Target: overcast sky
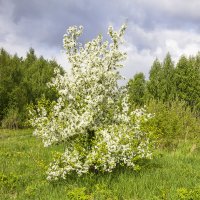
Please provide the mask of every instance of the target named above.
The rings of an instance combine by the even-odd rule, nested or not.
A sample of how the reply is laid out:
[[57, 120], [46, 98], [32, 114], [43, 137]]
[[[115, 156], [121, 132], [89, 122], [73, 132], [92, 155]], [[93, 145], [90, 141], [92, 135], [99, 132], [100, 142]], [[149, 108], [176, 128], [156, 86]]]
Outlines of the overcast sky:
[[55, 58], [65, 69], [69, 68], [65, 56], [61, 53], [62, 47], [62, 38], [67, 28], [72, 25], [84, 25], [84, 30], [83, 41], [87, 41], [95, 37], [98, 33], [102, 33], [105, 38], [108, 25], [113, 25], [117, 30], [124, 22], [128, 21], [128, 28], [125, 37], [126, 41], [124, 47], [128, 54], [126, 65], [122, 72], [127, 78], [131, 78], [136, 72], [143, 72], [147, 75], [153, 61], [156, 57], [162, 60], [168, 51], [171, 55], [175, 62], [181, 54], [194, 55], [200, 50], [200, 0], [0, 0], [0, 47], [5, 48], [8, 52], [12, 54], [16, 53], [20, 56], [24, 56], [30, 47], [34, 48], [37, 55], [42, 55], [47, 59]]

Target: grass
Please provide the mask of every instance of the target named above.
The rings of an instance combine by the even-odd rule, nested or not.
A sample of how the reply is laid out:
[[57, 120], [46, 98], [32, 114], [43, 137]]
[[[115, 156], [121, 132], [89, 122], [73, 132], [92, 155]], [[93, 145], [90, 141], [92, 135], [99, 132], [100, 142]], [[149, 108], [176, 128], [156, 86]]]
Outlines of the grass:
[[56, 151], [62, 151], [62, 147], [58, 146], [49, 148], [44, 148], [42, 142], [38, 139], [32, 136], [32, 130], [19, 130], [13, 131], [0, 129], [0, 199], [4, 200], [9, 199], [27, 199], [56, 200], [79, 199], [90, 200], [95, 199], [99, 200], [103, 199], [136, 200], [176, 200], [185, 199], [196, 200], [200, 200], [200, 142], [193, 140], [179, 142], [178, 146], [173, 150], [157, 150], [154, 160], [144, 162], [141, 170], [136, 172], [131, 170], [122, 168], [116, 170], [112, 173], [108, 174], [86, 175], [79, 178], [75, 175], [70, 177], [65, 181], [51, 182], [46, 181], [46, 171], [49, 163], [52, 159], [53, 155]]

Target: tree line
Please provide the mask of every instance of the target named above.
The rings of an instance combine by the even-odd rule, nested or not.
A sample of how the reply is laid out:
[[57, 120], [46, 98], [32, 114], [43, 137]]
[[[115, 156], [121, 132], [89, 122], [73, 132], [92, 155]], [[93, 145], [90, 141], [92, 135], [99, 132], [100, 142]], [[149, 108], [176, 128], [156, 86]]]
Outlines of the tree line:
[[138, 73], [131, 79], [129, 81], [127, 85], [130, 97], [130, 102], [134, 105], [138, 106], [142, 106], [147, 103], [152, 99], [163, 102], [163, 103], [170, 102], [178, 100], [183, 102], [192, 109], [200, 113], [200, 52], [195, 56], [186, 57], [185, 55], [181, 56], [176, 65], [168, 52], [162, 63], [156, 58], [152, 65], [149, 74], [149, 79], [146, 81], [144, 73]]
[[[25, 124], [27, 117], [27, 105], [31, 104], [36, 104], [37, 101], [43, 97], [51, 101], [56, 100], [57, 96], [55, 91], [47, 87], [47, 84], [54, 75], [54, 68], [60, 68], [62, 74], [64, 72], [63, 68], [57, 64], [56, 60], [47, 60], [42, 57], [43, 56], [37, 57], [34, 50], [31, 47], [24, 58], [20, 57], [16, 54], [11, 56], [3, 47], [0, 51], [0, 125], [5, 128], [17, 128], [25, 126]], [[197, 113], [198, 117], [200, 114], [200, 52], [195, 56], [185, 57], [187, 56], [181, 56], [176, 65], [168, 52], [162, 63], [157, 59], [154, 61], [149, 72], [149, 76], [147, 80], [143, 72], [137, 73], [133, 78], [129, 80], [126, 86], [128, 90], [130, 98], [129, 99], [133, 107], [141, 107], [147, 104], [152, 100], [164, 103], [169, 103], [177, 100], [184, 103]]]
[[31, 103], [35, 104], [42, 96], [50, 100], [56, 100], [56, 94], [53, 90], [49, 90], [47, 86], [47, 82], [49, 82], [54, 75], [54, 69], [58, 67], [63, 71], [63, 69], [57, 64], [55, 60], [47, 60], [42, 57], [37, 57], [35, 53], [34, 49], [30, 48], [25, 57], [25, 58], [20, 57], [16, 54], [11, 56], [3, 47], [0, 51], [0, 121], [2, 126], [6, 128], [16, 128], [24, 126], [27, 116], [27, 106]]

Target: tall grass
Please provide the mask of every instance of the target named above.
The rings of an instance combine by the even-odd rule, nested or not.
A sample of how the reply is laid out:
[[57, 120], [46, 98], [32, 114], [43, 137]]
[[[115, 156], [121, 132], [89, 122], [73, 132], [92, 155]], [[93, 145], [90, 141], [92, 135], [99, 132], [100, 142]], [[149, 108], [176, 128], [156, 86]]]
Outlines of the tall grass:
[[12, 131], [4, 130], [0, 130], [0, 180], [0, 199], [35, 199], [54, 200], [79, 199], [118, 199], [153, 200], [164, 199], [168, 200], [191, 199], [200, 199], [200, 143], [196, 140], [190, 140], [179, 142], [178, 146], [173, 150], [157, 150], [154, 160], [148, 161], [143, 161], [143, 168], [139, 171], [133, 171], [129, 169], [120, 168], [109, 174], [103, 174], [87, 175], [80, 177], [75, 175], [67, 178], [65, 181], [51, 182], [46, 181], [46, 170], [50, 161], [56, 151], [62, 150], [62, 146], [58, 146], [51, 148], [44, 148], [40, 140], [32, 136], [32, 130], [18, 130]]

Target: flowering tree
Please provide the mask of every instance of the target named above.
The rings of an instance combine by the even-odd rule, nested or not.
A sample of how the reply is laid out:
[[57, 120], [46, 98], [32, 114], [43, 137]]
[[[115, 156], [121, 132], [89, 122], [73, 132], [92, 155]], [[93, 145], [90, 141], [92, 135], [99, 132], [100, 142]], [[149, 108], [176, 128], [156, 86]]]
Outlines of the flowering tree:
[[45, 147], [59, 143], [65, 143], [65, 152], [51, 163], [48, 172], [48, 180], [57, 180], [59, 177], [65, 179], [67, 174], [74, 172], [78, 173], [79, 175], [93, 171], [105, 171], [110, 172], [118, 165], [126, 165], [133, 168], [136, 167], [136, 161], [141, 158], [151, 158], [151, 144], [150, 133], [142, 131], [141, 124], [152, 116], [146, 113], [144, 109], [136, 110], [131, 113], [128, 103], [128, 96], [125, 90], [118, 86], [118, 80], [123, 79], [119, 72], [119, 68], [123, 66], [122, 62], [127, 55], [119, 49], [126, 27], [124, 24], [119, 31], [114, 31], [112, 27], [109, 27], [108, 32], [111, 38], [111, 42], [104, 41], [101, 35], [84, 45], [78, 42], [78, 38], [82, 34], [83, 28], [74, 26], [69, 28], [64, 36], [63, 42], [69, 62], [71, 63], [71, 71], [62, 75], [56, 70], [56, 76], [49, 85], [57, 90], [59, 97], [57, 101], [52, 103], [48, 110], [43, 104], [38, 105], [37, 109], [31, 111], [31, 118], [30, 122], [35, 129], [34, 134], [42, 138]]

